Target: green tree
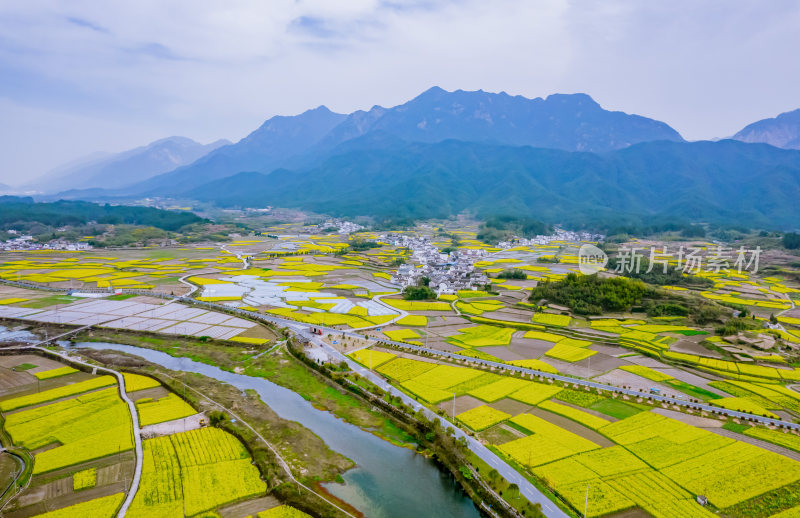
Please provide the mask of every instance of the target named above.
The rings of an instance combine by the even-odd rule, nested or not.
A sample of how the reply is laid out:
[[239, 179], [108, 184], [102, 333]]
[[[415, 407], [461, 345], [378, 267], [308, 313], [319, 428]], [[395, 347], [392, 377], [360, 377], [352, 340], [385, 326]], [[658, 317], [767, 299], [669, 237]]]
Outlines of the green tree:
[[782, 243], [785, 248], [790, 249], [796, 249], [800, 248], [800, 234], [794, 232], [790, 232], [783, 235], [782, 239]]

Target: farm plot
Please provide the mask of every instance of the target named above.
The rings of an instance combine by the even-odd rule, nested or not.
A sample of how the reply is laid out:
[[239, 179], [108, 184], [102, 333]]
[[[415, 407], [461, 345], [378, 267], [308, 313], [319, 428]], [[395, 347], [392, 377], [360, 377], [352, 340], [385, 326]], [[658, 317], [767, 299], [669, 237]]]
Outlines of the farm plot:
[[139, 416], [139, 422], [140, 426], [146, 426], [179, 419], [193, 415], [198, 412], [173, 392], [166, 396], [156, 400], [149, 398], [144, 398], [136, 401], [136, 405]]
[[744, 434], [748, 436], [769, 442], [800, 452], [800, 436], [790, 432], [786, 431], [773, 430], [761, 427], [751, 427], [744, 431]]
[[473, 315], [481, 315], [486, 312], [491, 312], [496, 311], [504, 307], [502, 302], [495, 300], [487, 300], [483, 301], [478, 301], [469, 303], [460, 301], [455, 304], [456, 308], [460, 310], [461, 312]]
[[434, 404], [442, 401], [451, 397], [455, 394], [452, 392], [430, 386], [420, 382], [415, 379], [411, 379], [402, 383], [401, 386], [408, 391], [428, 402]]
[[562, 389], [554, 385], [534, 382], [526, 381], [524, 386], [511, 394], [508, 397], [530, 405], [537, 405], [541, 402], [554, 396], [559, 393]]
[[68, 366], [58, 368], [34, 373], [35, 377], [41, 380], [49, 379], [67, 375], [73, 373], [78, 372], [78, 370]]
[[428, 386], [440, 389], [447, 389], [455, 386], [483, 375], [484, 371], [462, 367], [457, 367], [449, 365], [439, 365], [432, 369], [421, 374], [414, 378], [414, 380]]
[[480, 431], [506, 420], [510, 418], [511, 415], [488, 406], [484, 405], [472, 409], [457, 415], [456, 418], [461, 422], [470, 428], [475, 431]]
[[510, 457], [519, 464], [532, 467], [544, 464], [582, 452], [597, 449], [601, 446], [580, 436], [550, 423], [538, 417], [528, 414], [522, 414], [512, 418], [510, 422], [532, 435], [497, 446], [499, 450]]
[[665, 475], [693, 493], [705, 495], [711, 503], [720, 508], [725, 508], [796, 481], [800, 479], [800, 463], [779, 455], [742, 442], [737, 441], [722, 448], [696, 457], [662, 470]]
[[651, 412], [643, 412], [635, 416], [601, 427], [599, 431], [627, 449], [638, 457], [693, 494], [704, 494], [711, 503], [720, 508], [725, 508], [783, 486], [800, 480], [800, 464], [788, 458], [757, 447], [709, 432]]
[[84, 502], [60, 509], [41, 514], [36, 518], [70, 518], [81, 517], [104, 518], [111, 518], [116, 516], [117, 512], [125, 497], [124, 492], [111, 495]]
[[403, 358], [396, 358], [381, 365], [375, 370], [394, 379], [406, 390], [430, 403], [437, 403], [455, 395], [462, 395], [486, 385], [492, 384], [502, 378], [498, 375], [471, 368], [442, 365]]
[[656, 471], [649, 470], [614, 478], [607, 483], [619, 492], [623, 492], [628, 497], [649, 513], [658, 518], [669, 518], [677, 516], [689, 518], [698, 517], [712, 517], [717, 516], [698, 504], [691, 494], [681, 488], [665, 476]]
[[416, 326], [423, 327], [427, 325], [428, 321], [427, 317], [420, 315], [408, 315], [399, 319], [396, 323], [399, 325]]
[[172, 517], [191, 516], [213, 510], [222, 505], [265, 493], [267, 487], [260, 479], [258, 470], [252, 465], [248, 452], [236, 438], [217, 428], [203, 428], [196, 430], [143, 441], [145, 455], [140, 487], [128, 515], [134, 518], [156, 516]]
[[672, 379], [672, 377], [664, 373], [655, 370], [649, 367], [640, 365], [627, 365], [619, 367], [621, 369], [652, 381], [659, 382]]
[[580, 361], [595, 355], [598, 352], [594, 350], [558, 342], [552, 348], [545, 353], [545, 355], [553, 358], [572, 363]]
[[418, 332], [414, 330], [410, 329], [400, 329], [398, 330], [387, 330], [382, 332], [391, 340], [403, 342], [407, 342], [421, 337]]
[[33, 394], [17, 397], [0, 401], [0, 410], [5, 412], [29, 406], [47, 402], [81, 393], [116, 384], [115, 378], [111, 376], [100, 376], [98, 377]]
[[287, 505], [281, 505], [265, 511], [263, 511], [258, 513], [257, 518], [303, 518], [310, 517], [310, 515], [292, 507]]
[[452, 311], [452, 309], [448, 303], [444, 302], [411, 301], [402, 299], [385, 298], [381, 301], [397, 309], [405, 311]]
[[92, 469], [83, 470], [78, 472], [73, 475], [73, 489], [76, 491], [93, 487], [96, 485], [97, 479], [97, 468], [90, 468]]
[[515, 331], [514, 329], [485, 325], [473, 326], [459, 329], [460, 334], [450, 336], [447, 341], [452, 344], [466, 348], [505, 345], [509, 344]]
[[377, 371], [402, 383], [422, 374], [436, 367], [436, 364], [428, 362], [417, 361], [405, 358], [397, 358], [379, 367]]
[[161, 386], [160, 382], [156, 379], [145, 376], [129, 373], [123, 373], [124, 380], [125, 382], [126, 392], [133, 392]]
[[7, 414], [5, 426], [16, 445], [32, 450], [56, 443], [57, 447], [35, 454], [34, 473], [42, 473], [77, 464], [133, 448], [132, 425], [128, 407], [119, 397], [114, 387], [28, 410]]
[[536, 359], [524, 359], [520, 360], [507, 361], [508, 364], [521, 367], [550, 373], [554, 374], [558, 374], [558, 370], [554, 367], [548, 364], [542, 360]]
[[469, 390], [468, 394], [484, 401], [489, 402], [493, 402], [503, 398], [525, 387], [529, 382], [520, 379], [508, 377], [503, 377], [497, 381]]
[[548, 313], [536, 313], [532, 318], [532, 322], [548, 325], [561, 327], [565, 327], [569, 326], [572, 317], [565, 315], [554, 314]]
[[388, 352], [372, 350], [373, 349], [361, 349], [348, 355], [361, 364], [373, 368], [378, 367], [383, 364], [396, 358], [396, 355]]
[[538, 406], [543, 409], [568, 418], [594, 430], [609, 424], [609, 421], [589, 413], [574, 408], [570, 406], [554, 402], [550, 400], [541, 402]]
[[547, 341], [555, 343], [565, 338], [561, 335], [556, 334], [543, 331], [531, 330], [524, 333], [524, 338]]

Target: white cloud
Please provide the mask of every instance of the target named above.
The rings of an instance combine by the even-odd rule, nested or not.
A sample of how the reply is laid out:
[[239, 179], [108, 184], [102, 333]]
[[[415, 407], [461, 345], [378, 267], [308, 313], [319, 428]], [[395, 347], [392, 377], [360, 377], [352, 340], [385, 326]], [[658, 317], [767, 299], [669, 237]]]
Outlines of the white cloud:
[[[797, 107], [798, 62], [792, 54], [800, 42], [796, 32], [800, 10], [795, 2], [651, 1], [618, 0], [599, 3], [541, 0], [376, 1], [270, 0], [216, 2], [208, 0], [115, 2], [6, 0], [0, 6], [0, 116], [4, 120], [0, 159], [0, 181], [15, 181], [12, 171], [23, 171], [29, 177], [84, 153], [133, 147], [162, 136], [180, 134], [206, 141], [221, 138], [239, 139], [273, 114], [292, 114], [322, 104], [344, 112], [379, 104], [389, 106], [403, 102], [434, 84], [449, 89], [482, 89], [536, 97], [558, 92], [587, 92], [606, 107], [660, 118], [692, 139], [729, 135], [748, 122]], [[15, 132], [11, 123], [27, 129]], [[80, 131], [60, 131], [72, 125]]]

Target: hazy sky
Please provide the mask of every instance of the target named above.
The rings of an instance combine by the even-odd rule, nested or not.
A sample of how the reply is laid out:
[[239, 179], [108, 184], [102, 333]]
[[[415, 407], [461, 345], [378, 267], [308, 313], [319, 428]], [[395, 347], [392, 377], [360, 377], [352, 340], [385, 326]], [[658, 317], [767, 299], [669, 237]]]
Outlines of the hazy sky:
[[240, 139], [273, 114], [295, 114], [323, 103], [336, 112], [400, 104], [435, 84], [447, 89], [500, 91], [532, 97], [585, 91], [606, 108], [641, 114], [667, 122], [690, 140], [729, 136], [748, 123], [800, 107], [800, 2], [793, 0], [748, 1], [646, 0], [617, 1], [477, 0], [430, 1], [320, 0], [225, 0], [1, 0], [0, 5], [0, 182], [15, 184], [27, 181], [62, 163], [96, 151], [120, 151], [171, 135], [184, 135], [205, 143], [219, 138]]

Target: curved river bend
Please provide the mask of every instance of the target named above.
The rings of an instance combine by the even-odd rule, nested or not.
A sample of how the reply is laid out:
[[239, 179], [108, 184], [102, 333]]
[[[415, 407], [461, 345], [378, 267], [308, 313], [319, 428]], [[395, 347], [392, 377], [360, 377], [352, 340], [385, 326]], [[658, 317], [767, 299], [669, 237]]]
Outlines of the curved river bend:
[[92, 342], [81, 342], [70, 346], [76, 348], [108, 349], [135, 355], [171, 370], [198, 373], [232, 385], [243, 391], [252, 389], [282, 418], [299, 422], [319, 436], [332, 449], [352, 459], [358, 465], [344, 474], [344, 484], [329, 483], [324, 485], [327, 491], [349, 504], [370, 518], [431, 518], [448, 517], [478, 518], [480, 514], [472, 501], [465, 495], [456, 481], [448, 474], [441, 472], [432, 461], [406, 448], [398, 447], [336, 417], [331, 413], [316, 409], [298, 394], [265, 379], [233, 373], [186, 358], [176, 358], [162, 352], [128, 345]]

